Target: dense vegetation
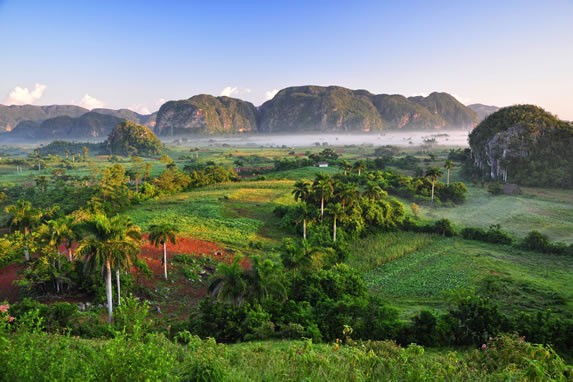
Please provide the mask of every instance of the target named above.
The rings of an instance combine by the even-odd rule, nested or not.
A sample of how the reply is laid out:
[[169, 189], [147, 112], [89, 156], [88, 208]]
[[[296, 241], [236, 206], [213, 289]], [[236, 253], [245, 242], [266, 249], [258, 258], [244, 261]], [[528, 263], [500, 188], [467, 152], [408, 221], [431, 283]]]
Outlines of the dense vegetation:
[[491, 178], [531, 186], [548, 186], [573, 188], [573, 154], [570, 149], [573, 144], [573, 127], [570, 123], [560, 120], [538, 107], [531, 105], [519, 105], [501, 109], [489, 116], [472, 131], [469, 142], [473, 152], [476, 166], [486, 175]]
[[[573, 256], [573, 245], [556, 243], [543, 233], [529, 230], [527, 235], [516, 236], [494, 222], [476, 221], [462, 226], [438, 215], [474, 207], [476, 188], [456, 181], [464, 152], [401, 152], [393, 148], [375, 148], [368, 159], [361, 148], [342, 150], [317, 148], [295, 157], [288, 149], [260, 150], [251, 155], [236, 149], [178, 152], [150, 160], [138, 156], [94, 158], [88, 147], [80, 153], [68, 153], [69, 157], [32, 152], [29, 158], [9, 159], [11, 165], [36, 175], [35, 185], [8, 185], [0, 200], [5, 208], [4, 225], [10, 231], [0, 239], [0, 264], [21, 263], [20, 292], [32, 298], [3, 306], [0, 321], [0, 366], [11, 379], [123, 379], [127, 372], [131, 378], [231, 380], [263, 379], [411, 379], [493, 380], [503, 378], [571, 379], [571, 372], [559, 355], [570, 357], [573, 351], [571, 293], [568, 276]], [[172, 254], [170, 249], [190, 236], [217, 244], [199, 252], [181, 249]], [[143, 239], [162, 249], [160, 271], [150, 269], [154, 259], [143, 256]], [[243, 166], [272, 164], [262, 176], [242, 171]], [[239, 345], [216, 345], [214, 340], [200, 341], [207, 336], [224, 343], [273, 340]], [[56, 351], [64, 354], [58, 370], [49, 359]], [[56, 196], [74, 186], [77, 193], [73, 200]], [[74, 304], [56, 301], [74, 296], [91, 303]], [[17, 368], [25, 357], [38, 359], [33, 365]], [[308, 165], [325, 161], [331, 166], [320, 171]], [[78, 169], [90, 170], [80, 177]], [[444, 349], [458, 349], [445, 355]]]
[[160, 154], [162, 151], [162, 144], [152, 131], [148, 127], [131, 122], [126, 121], [115, 126], [104, 143], [104, 146], [108, 148], [111, 154], [120, 155], [130, 155], [151, 156]]

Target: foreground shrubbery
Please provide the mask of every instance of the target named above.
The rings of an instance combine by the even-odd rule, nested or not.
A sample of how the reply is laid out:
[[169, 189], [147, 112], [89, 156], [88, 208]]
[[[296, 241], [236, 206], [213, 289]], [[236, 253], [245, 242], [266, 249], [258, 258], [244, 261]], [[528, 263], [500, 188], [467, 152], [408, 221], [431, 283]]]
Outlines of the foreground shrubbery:
[[42, 324], [36, 313], [21, 318], [19, 323], [8, 324], [6, 320], [0, 320], [0, 381], [39, 381], [68, 380], [94, 381], [107, 380], [199, 381], [304, 380], [314, 381], [335, 380], [464, 380], [572, 380], [573, 371], [551, 348], [532, 344], [513, 336], [503, 336], [492, 339], [477, 350], [459, 353], [451, 351], [446, 354], [426, 353], [423, 347], [416, 345], [401, 347], [390, 341], [353, 341], [350, 337], [353, 331], [348, 326], [333, 344], [316, 345], [310, 340], [300, 341], [252, 343], [236, 345], [219, 345], [213, 339], [203, 340], [186, 332], [181, 333], [173, 342], [158, 334], [135, 335], [133, 328], [115, 332], [114, 338], [107, 340], [89, 340], [63, 335], [47, 334], [40, 330]]

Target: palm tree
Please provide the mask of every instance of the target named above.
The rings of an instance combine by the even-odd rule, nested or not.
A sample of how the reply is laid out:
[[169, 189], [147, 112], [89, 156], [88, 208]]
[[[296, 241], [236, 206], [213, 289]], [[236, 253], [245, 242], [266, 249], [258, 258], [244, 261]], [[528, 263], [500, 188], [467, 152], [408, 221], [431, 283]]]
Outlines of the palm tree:
[[69, 261], [72, 262], [72, 250], [71, 250], [73, 242], [77, 236], [73, 226], [71, 218], [66, 216], [67, 217], [61, 217], [55, 220], [46, 221], [47, 237], [49, 245], [54, 247], [57, 253], [59, 251], [59, 247], [63, 244], [65, 245], [67, 252]]
[[344, 209], [341, 205], [340, 203], [335, 203], [329, 207], [328, 212], [333, 218], [333, 239], [334, 243], [336, 241], [337, 233], [337, 220], [341, 218], [344, 214]]
[[303, 239], [307, 239], [307, 223], [313, 219], [316, 214], [309, 208], [307, 203], [301, 202], [297, 207], [296, 212], [295, 210], [296, 216], [295, 218], [297, 223], [303, 222]]
[[387, 194], [377, 183], [373, 181], [369, 181], [366, 186], [363, 196], [372, 200], [378, 200], [383, 197], [387, 196]]
[[294, 185], [294, 190], [292, 191], [295, 201], [299, 202], [297, 201], [307, 202], [310, 196], [310, 184], [307, 182], [300, 180], [302, 181], [297, 181]]
[[166, 246], [168, 241], [173, 244], [177, 243], [176, 242], [176, 234], [180, 231], [174, 225], [167, 223], [163, 223], [159, 224], [155, 224], [150, 226], [149, 241], [155, 246], [163, 245], [163, 255], [164, 277], [166, 281], [168, 279], [167, 270], [167, 251]]
[[108, 313], [108, 319], [111, 324], [113, 313], [112, 278], [112, 269], [116, 269], [116, 278], [118, 290], [118, 301], [120, 296], [119, 271], [122, 269], [126, 269], [132, 264], [132, 258], [136, 256], [139, 251], [139, 247], [138, 243], [141, 238], [141, 232], [138, 226], [134, 225], [128, 217], [120, 216], [115, 216], [111, 218], [102, 213], [96, 213], [81, 223], [81, 227], [85, 233], [85, 237], [80, 243], [76, 251], [79, 255], [83, 255], [86, 266], [86, 268], [101, 268], [105, 278]]
[[360, 176], [361, 175], [361, 171], [365, 169], [366, 168], [366, 164], [365, 161], [361, 160], [354, 162], [354, 169], [358, 171], [358, 175]]
[[208, 289], [210, 294], [221, 300], [231, 302], [234, 306], [239, 306], [246, 302], [259, 302], [271, 296], [276, 297], [280, 302], [286, 298], [286, 290], [281, 278], [282, 273], [276, 271], [274, 263], [269, 260], [262, 261], [257, 257], [250, 258], [250, 267], [244, 270], [240, 263], [243, 257], [236, 255], [231, 264], [220, 263]]
[[237, 255], [230, 264], [222, 263], [219, 264], [211, 282], [208, 288], [209, 293], [219, 299], [231, 302], [234, 306], [239, 306], [243, 303], [247, 290], [247, 283], [243, 276], [243, 270], [240, 264], [241, 256]]
[[33, 208], [30, 201], [24, 200], [18, 200], [16, 205], [10, 205], [5, 208], [6, 213], [13, 215], [10, 220], [10, 227], [11, 227], [24, 233], [24, 253], [26, 261], [30, 261], [27, 238], [30, 230], [39, 224], [43, 215], [40, 209]]
[[447, 185], [449, 185], [450, 181], [450, 171], [451, 171], [453, 167], [453, 162], [449, 159], [445, 161], [444, 167], [447, 171]]
[[359, 196], [359, 192], [355, 183], [341, 182], [337, 182], [335, 185], [335, 189], [334, 193], [336, 194], [336, 200], [340, 201], [343, 208], [353, 205], [357, 200]]
[[352, 169], [352, 164], [347, 160], [344, 159], [339, 162], [339, 166], [342, 171], [343, 171], [344, 175], [347, 175]]
[[312, 188], [313, 192], [320, 196], [321, 208], [321, 219], [324, 215], [324, 209], [325, 199], [331, 196], [333, 192], [333, 185], [332, 180], [330, 176], [326, 174], [318, 174], [315, 179], [313, 183]]
[[443, 173], [441, 169], [437, 167], [430, 167], [426, 172], [426, 177], [430, 178], [432, 185], [431, 194], [431, 198], [432, 202], [434, 201], [434, 197], [435, 183], [439, 177], [440, 177], [444, 174]]

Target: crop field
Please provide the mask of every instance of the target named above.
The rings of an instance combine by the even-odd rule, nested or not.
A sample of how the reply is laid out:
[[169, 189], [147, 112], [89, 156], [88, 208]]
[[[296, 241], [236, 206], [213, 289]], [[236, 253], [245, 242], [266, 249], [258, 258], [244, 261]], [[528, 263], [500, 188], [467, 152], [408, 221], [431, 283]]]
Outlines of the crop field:
[[423, 209], [423, 217], [433, 220], [447, 218], [460, 227], [480, 227], [487, 228], [492, 224], [500, 224], [502, 228], [519, 238], [524, 237], [530, 230], [536, 230], [548, 236], [552, 241], [559, 241], [569, 244], [573, 243], [573, 193], [569, 190], [561, 190], [523, 189], [522, 195], [512, 196], [505, 195], [497, 196], [491, 196], [486, 189], [468, 186], [467, 202], [454, 208], [433, 208]]
[[277, 242], [282, 237], [277, 227], [278, 223], [272, 214], [272, 210], [276, 205], [293, 203], [291, 193], [292, 181], [268, 181], [266, 182], [247, 182], [223, 184], [163, 198], [158, 200], [150, 200], [126, 213], [132, 218], [136, 224], [140, 225], [144, 231], [148, 229], [150, 225], [165, 222], [173, 223], [179, 227], [182, 235], [215, 242], [231, 249], [239, 250], [244, 249], [252, 242]]
[[[573, 271], [573, 259], [565, 256], [541, 255], [537, 253], [522, 251], [509, 247], [464, 240], [459, 238], [444, 238], [422, 234], [402, 233], [388, 233], [359, 241], [353, 245], [351, 259], [362, 258], [361, 262], [368, 288], [400, 306], [409, 309], [422, 305], [427, 305], [442, 308], [448, 301], [449, 297], [470, 291], [481, 293], [491, 293], [505, 310], [543, 310], [548, 309], [566, 314], [573, 314], [573, 287], [570, 282], [570, 276]], [[371, 263], [371, 268], [366, 270], [364, 264]], [[376, 267], [376, 260], [382, 264]]]

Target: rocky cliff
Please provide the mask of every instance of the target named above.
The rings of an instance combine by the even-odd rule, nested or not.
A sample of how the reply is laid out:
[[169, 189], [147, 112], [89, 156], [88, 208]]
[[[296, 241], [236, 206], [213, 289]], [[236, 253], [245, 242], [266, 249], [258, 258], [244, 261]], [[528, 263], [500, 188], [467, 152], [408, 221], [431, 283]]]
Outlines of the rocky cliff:
[[6, 131], [10, 131], [16, 127], [19, 123], [24, 121], [39, 122], [52, 118], [61, 116], [78, 117], [88, 112], [88, 110], [79, 106], [69, 105], [58, 105], [44, 106], [24, 105], [20, 106], [16, 105], [8, 106], [0, 105], [0, 132]]
[[68, 116], [61, 116], [45, 120], [42, 122], [24, 121], [19, 123], [12, 131], [4, 134], [0, 137], [3, 141], [46, 140], [55, 140], [59, 139], [74, 140], [101, 138], [102, 140], [106, 138], [114, 127], [125, 120], [110, 115], [106, 115], [93, 112], [87, 112], [80, 116], [75, 118]]
[[277, 132], [284, 133], [318, 131], [347, 132], [364, 132], [380, 130], [384, 128], [384, 124], [380, 115], [371, 101], [372, 95], [365, 91], [357, 91], [335, 86], [326, 87], [312, 86], [289, 87], [278, 92], [273, 99], [264, 103], [260, 108], [259, 132]]
[[252, 103], [229, 97], [216, 97], [209, 95], [197, 95], [186, 100], [176, 101], [170, 101], [161, 106], [157, 114], [156, 124], [154, 130], [158, 136], [170, 136], [182, 134], [215, 134], [249, 132], [257, 131], [256, 109]]
[[539, 107], [531, 105], [518, 105], [510, 107], [503, 108], [489, 116], [476, 127], [469, 136], [469, 141], [475, 165], [488, 177], [492, 179], [532, 186], [542, 186], [573, 187], [573, 127], [570, 123], [559, 120]]
[[436, 116], [442, 119], [444, 124], [442, 127], [447, 128], [456, 128], [471, 129], [476, 126], [479, 121], [478, 115], [472, 110], [461, 103], [448, 93], [433, 92], [427, 97], [418, 96], [409, 98], [407, 99], [423, 107]]

